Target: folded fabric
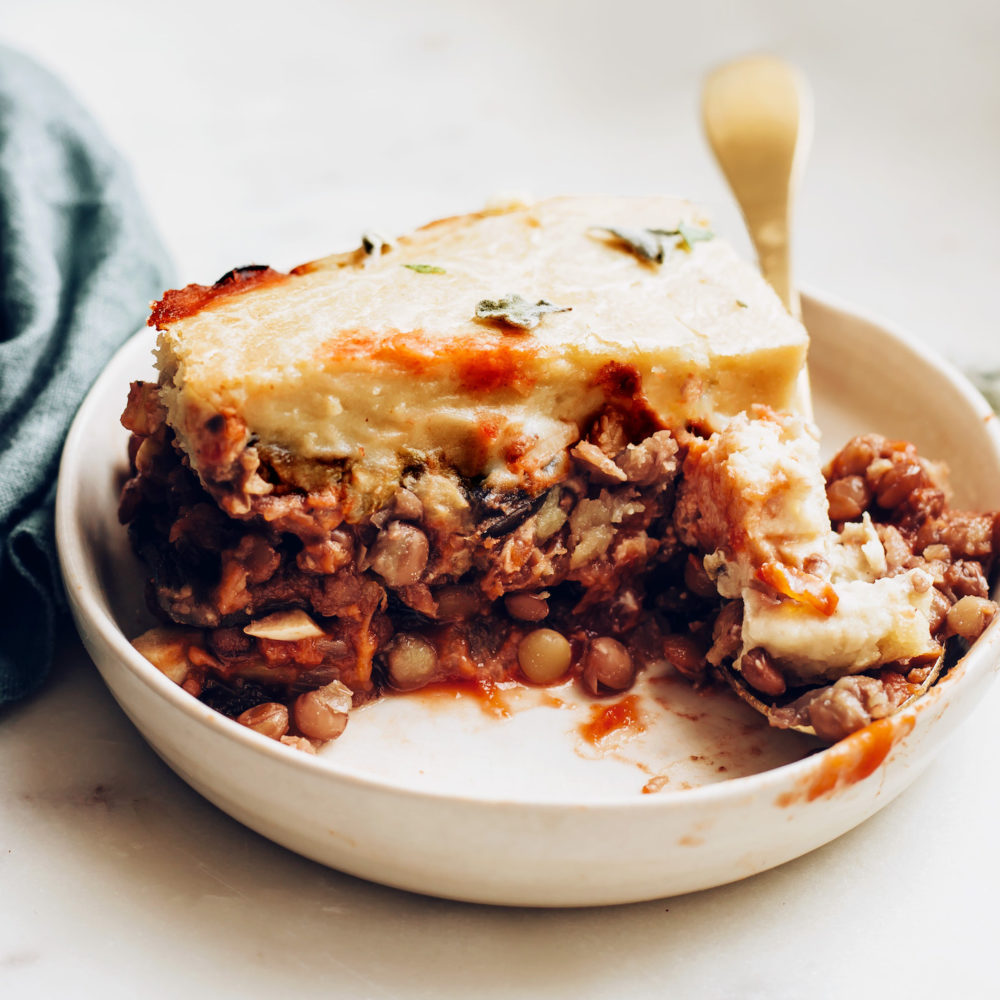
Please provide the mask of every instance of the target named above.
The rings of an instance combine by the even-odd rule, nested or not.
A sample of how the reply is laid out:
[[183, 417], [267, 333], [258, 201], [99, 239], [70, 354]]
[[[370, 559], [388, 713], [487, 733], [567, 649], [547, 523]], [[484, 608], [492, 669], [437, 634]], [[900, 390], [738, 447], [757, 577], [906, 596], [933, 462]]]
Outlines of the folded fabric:
[[26, 57], [0, 46], [0, 703], [35, 691], [49, 673], [57, 617], [66, 609], [55, 552], [53, 512], [58, 461], [69, 424], [85, 393], [115, 349], [143, 324], [149, 303], [169, 284], [169, 262], [124, 164], [92, 120], [60, 82]]

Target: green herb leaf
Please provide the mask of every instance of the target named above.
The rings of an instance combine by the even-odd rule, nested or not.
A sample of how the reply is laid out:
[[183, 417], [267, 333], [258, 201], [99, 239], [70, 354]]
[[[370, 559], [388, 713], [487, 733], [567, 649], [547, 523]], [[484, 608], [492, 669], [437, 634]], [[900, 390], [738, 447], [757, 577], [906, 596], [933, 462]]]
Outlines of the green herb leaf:
[[679, 223], [676, 229], [649, 228], [637, 229], [614, 227], [591, 227], [596, 231], [610, 234], [638, 257], [652, 263], [661, 264], [665, 258], [666, 248], [665, 240], [669, 238], [679, 238], [675, 245], [690, 251], [694, 242], [712, 239], [715, 235], [710, 229]]
[[537, 327], [544, 314], [570, 311], [571, 307], [558, 306], [542, 299], [533, 304], [517, 294], [509, 294], [497, 300], [483, 300], [478, 303], [476, 309], [476, 317], [480, 319], [499, 321], [524, 330], [531, 330]]
[[644, 229], [634, 229], [614, 227], [591, 227], [595, 231], [608, 233], [621, 243], [629, 250], [641, 259], [658, 264], [663, 262], [665, 254], [665, 248], [661, 237], [666, 234], [664, 230]]
[[419, 263], [413, 264], [408, 263], [401, 266], [423, 274], [442, 274], [446, 273], [445, 269], [441, 267], [433, 265]]
[[679, 223], [677, 231], [683, 243], [687, 245], [687, 249], [692, 249], [695, 242], [712, 240], [715, 234], [710, 230], [706, 228], [689, 225], [685, 223]]
[[748, 304], [740, 299], [736, 299], [736, 305], [740, 308], [744, 309], [748, 308]]

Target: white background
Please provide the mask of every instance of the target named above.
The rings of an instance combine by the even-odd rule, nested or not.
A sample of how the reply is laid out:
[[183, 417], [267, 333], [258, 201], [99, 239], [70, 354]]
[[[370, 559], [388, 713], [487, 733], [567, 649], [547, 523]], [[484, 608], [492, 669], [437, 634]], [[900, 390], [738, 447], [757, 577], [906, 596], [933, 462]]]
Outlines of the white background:
[[[461, 3], [447, 0], [166, 4], [3, 0], [0, 40], [20, 47], [63, 76], [129, 159], [184, 281], [211, 281], [234, 265], [262, 261], [282, 268], [355, 244], [363, 228], [400, 231], [436, 216], [473, 209], [498, 191], [682, 194], [712, 205], [719, 230], [746, 250], [736, 213], [701, 138], [697, 111], [700, 80], [719, 61], [761, 48], [785, 56], [805, 70], [815, 94], [816, 135], [799, 203], [795, 245], [799, 280], [885, 317], [964, 365], [1000, 366], [996, 321], [1000, 296], [1000, 4], [967, 0], [929, 5], [894, 0], [813, 4], [794, 0]], [[242, 829], [189, 791], [147, 749], [107, 695], [75, 639], [67, 636], [56, 677], [40, 697], [0, 713], [0, 990], [4, 996], [71, 996], [615, 997], [1000, 996], [997, 951], [1000, 821], [996, 775], [1000, 692], [994, 693], [914, 788], [864, 826], [811, 856], [744, 883], [680, 899], [593, 911], [513, 911], [439, 902], [365, 884], [303, 861]]]

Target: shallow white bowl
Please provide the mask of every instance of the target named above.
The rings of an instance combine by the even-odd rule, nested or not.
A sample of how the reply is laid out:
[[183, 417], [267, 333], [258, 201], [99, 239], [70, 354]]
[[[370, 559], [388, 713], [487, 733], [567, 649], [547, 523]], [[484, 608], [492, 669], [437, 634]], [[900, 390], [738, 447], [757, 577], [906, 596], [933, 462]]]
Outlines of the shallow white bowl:
[[[581, 734], [597, 708], [567, 687], [550, 694], [519, 688], [500, 695], [509, 714], [490, 713], [477, 700], [438, 693], [386, 698], [353, 714], [346, 735], [314, 758], [285, 748], [209, 710], [163, 677], [127, 641], [149, 624], [143, 604], [142, 575], [116, 517], [117, 494], [124, 468], [126, 434], [118, 424], [129, 380], [148, 376], [151, 335], [143, 331], [120, 351], [90, 392], [68, 436], [60, 472], [56, 524], [64, 581], [81, 636], [115, 698], [157, 753], [190, 785], [235, 818], [277, 842], [332, 867], [395, 886], [447, 897], [502, 904], [569, 906], [629, 902], [701, 889], [746, 877], [808, 852], [859, 824], [905, 789], [982, 696], [1000, 664], [1000, 623], [994, 623], [966, 658], [917, 705], [821, 753], [806, 737], [771, 730], [727, 694], [699, 695], [669, 678], [645, 678], [637, 694], [642, 722], [595, 744]], [[854, 433], [871, 430], [914, 441], [925, 455], [949, 461], [958, 505], [986, 509], [1000, 505], [1000, 435], [993, 413], [966, 381], [914, 343], [876, 323], [815, 299], [805, 299], [805, 321], [813, 337], [810, 360], [815, 410], [829, 452]]]

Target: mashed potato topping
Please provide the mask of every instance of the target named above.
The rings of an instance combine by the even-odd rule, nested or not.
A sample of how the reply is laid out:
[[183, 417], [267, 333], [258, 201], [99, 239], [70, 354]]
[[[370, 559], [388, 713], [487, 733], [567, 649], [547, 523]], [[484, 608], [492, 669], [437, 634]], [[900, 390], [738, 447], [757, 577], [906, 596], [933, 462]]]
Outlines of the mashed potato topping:
[[690, 539], [710, 551], [703, 563], [723, 596], [743, 599], [742, 656], [757, 648], [765, 650], [789, 678], [800, 682], [835, 678], [894, 661], [935, 655], [939, 648], [929, 633], [933, 578], [918, 568], [889, 578], [884, 548], [868, 515], [836, 532], [831, 526], [816, 432], [799, 417], [756, 411], [757, 420], [743, 413], [689, 454], [679, 503], [699, 511], [690, 528]]
[[915, 568], [910, 572], [869, 582], [861, 580], [841, 581], [834, 586], [838, 597], [837, 611], [827, 617], [809, 606], [786, 600], [777, 602], [760, 592], [748, 588], [744, 593], [743, 650], [762, 647], [784, 667], [787, 675], [800, 681], [830, 680], [893, 661], [937, 654], [939, 648], [930, 636], [929, 621], [933, 582], [927, 573]]
[[[412, 455], [433, 452], [468, 476], [487, 475], [492, 485], [510, 487], [545, 467], [571, 443], [619, 382], [625, 364], [657, 417], [672, 427], [693, 419], [714, 427], [754, 403], [793, 407], [808, 337], [753, 269], [720, 237], [670, 247], [661, 264], [638, 258], [603, 228], [686, 227], [706, 233], [704, 217], [688, 202], [665, 198], [560, 198], [437, 222], [399, 240], [387, 252], [342, 254], [256, 280], [247, 293], [197, 297], [194, 312], [183, 307], [201, 285], [170, 294], [154, 315], [168, 420], [188, 453], [195, 456], [204, 421], [217, 413], [239, 414], [247, 439], [305, 460], [343, 463], [368, 477], [393, 481]], [[530, 330], [477, 318], [477, 304], [514, 293], [531, 301], [547, 300], [561, 307]]]

